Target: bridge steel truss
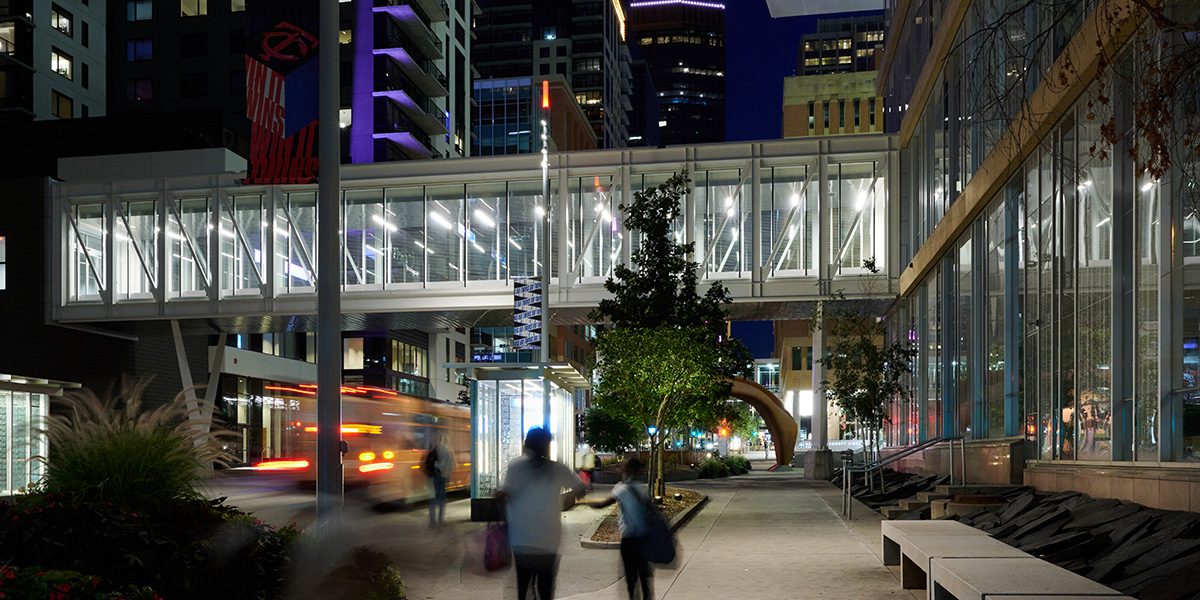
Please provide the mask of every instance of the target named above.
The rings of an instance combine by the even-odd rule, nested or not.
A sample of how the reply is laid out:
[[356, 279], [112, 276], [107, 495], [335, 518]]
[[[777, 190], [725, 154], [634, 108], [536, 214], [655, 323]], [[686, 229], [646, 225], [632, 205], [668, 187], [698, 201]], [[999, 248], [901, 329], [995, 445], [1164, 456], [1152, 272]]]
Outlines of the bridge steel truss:
[[[894, 136], [873, 135], [555, 154], [550, 157], [550, 203], [541, 196], [540, 155], [346, 166], [342, 170], [342, 306], [345, 313], [388, 313], [511, 308], [513, 279], [543, 276], [541, 218], [552, 219], [550, 304], [557, 309], [591, 307], [605, 295], [602, 285], [617, 263], [627, 263], [639, 240], [623, 227], [622, 203], [636, 191], [662, 183], [674, 172], [687, 170], [692, 181], [673, 231], [676, 239], [692, 243], [705, 280], [723, 280], [737, 302], [776, 303], [813, 301], [841, 288], [851, 295], [869, 282], [872, 297], [894, 296], [899, 266], [898, 154]], [[53, 182], [49, 196], [51, 320], [72, 323], [310, 315], [316, 311], [316, 186], [242, 186], [243, 173], [202, 173], [157, 178], [149, 167], [144, 177], [96, 177]], [[873, 257], [881, 273], [873, 275], [861, 265]]]

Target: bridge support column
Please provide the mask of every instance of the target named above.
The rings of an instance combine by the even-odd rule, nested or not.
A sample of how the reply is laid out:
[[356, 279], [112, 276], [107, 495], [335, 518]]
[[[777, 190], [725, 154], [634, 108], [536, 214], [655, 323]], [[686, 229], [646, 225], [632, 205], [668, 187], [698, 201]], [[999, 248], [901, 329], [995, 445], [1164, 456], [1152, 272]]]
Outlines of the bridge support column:
[[812, 351], [818, 359], [813, 361], [812, 372], [813, 379], [812, 386], [813, 391], [812, 441], [810, 450], [804, 456], [804, 473], [806, 479], [831, 479], [833, 472], [833, 454], [828, 448], [828, 421], [827, 400], [822, 383], [825, 377], [825, 369], [823, 363], [819, 360], [825, 353], [823, 332], [818, 323], [814, 321], [811, 326]]

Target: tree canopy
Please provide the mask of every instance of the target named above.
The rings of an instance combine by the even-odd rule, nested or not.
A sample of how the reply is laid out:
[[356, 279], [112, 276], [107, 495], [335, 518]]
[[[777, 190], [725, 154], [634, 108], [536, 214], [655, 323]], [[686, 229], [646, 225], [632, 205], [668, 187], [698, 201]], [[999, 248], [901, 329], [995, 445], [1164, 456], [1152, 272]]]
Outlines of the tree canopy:
[[631, 257], [631, 265], [617, 265], [604, 286], [612, 297], [602, 301], [589, 317], [603, 326], [596, 339], [596, 367], [600, 377], [595, 396], [596, 409], [641, 428], [650, 438], [655, 456], [651, 465], [656, 492], [662, 494], [662, 452], [667, 432], [696, 427], [709, 428], [729, 414], [726, 401], [731, 387], [726, 377], [751, 375], [752, 357], [744, 344], [728, 335], [726, 321], [731, 298], [728, 289], [716, 281], [701, 295], [699, 291], [699, 264], [692, 260], [693, 245], [674, 240], [671, 229], [681, 216], [681, 206], [689, 188], [686, 173], [671, 176], [664, 184], [634, 193], [631, 203], [621, 205], [630, 239], [640, 242]]

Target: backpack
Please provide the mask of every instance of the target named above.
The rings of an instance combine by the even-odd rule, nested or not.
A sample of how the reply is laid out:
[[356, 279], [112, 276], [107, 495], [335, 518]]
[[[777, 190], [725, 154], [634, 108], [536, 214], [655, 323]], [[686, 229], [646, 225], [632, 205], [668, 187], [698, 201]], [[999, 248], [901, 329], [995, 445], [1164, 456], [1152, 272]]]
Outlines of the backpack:
[[670, 564], [675, 561], [677, 552], [675, 536], [659, 509], [655, 506], [648, 496], [644, 497], [639, 493], [635, 492], [642, 503], [646, 529], [644, 555], [647, 561], [654, 564]]
[[427, 452], [423, 461], [422, 468], [426, 476], [432, 478], [440, 474], [439, 473], [437, 468], [438, 452], [438, 448], [435, 447]]

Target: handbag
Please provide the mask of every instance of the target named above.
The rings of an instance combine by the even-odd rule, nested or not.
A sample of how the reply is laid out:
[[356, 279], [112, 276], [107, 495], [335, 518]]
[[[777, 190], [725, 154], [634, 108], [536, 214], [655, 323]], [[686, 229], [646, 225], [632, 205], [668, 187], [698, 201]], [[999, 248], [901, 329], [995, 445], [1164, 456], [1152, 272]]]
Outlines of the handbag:
[[577, 475], [586, 487], [590, 487], [592, 483], [592, 476], [588, 472], [584, 470], [580, 470]]
[[485, 531], [484, 564], [487, 571], [495, 571], [507, 568], [511, 563], [511, 552], [506, 523], [492, 523], [487, 526]]

